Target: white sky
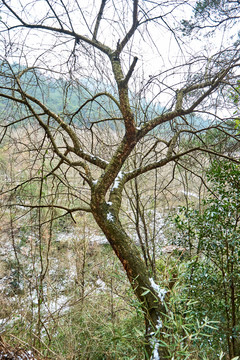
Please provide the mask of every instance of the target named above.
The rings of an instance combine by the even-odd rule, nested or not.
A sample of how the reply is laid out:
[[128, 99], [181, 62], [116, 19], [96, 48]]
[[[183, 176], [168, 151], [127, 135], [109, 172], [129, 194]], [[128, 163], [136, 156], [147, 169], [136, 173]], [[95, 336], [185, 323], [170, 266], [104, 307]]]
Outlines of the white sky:
[[[221, 32], [213, 38], [208, 38], [205, 43], [201, 40], [192, 40], [186, 37], [181, 39], [178, 45], [174, 38], [173, 34], [168, 31], [166, 25], [160, 21], [160, 26], [153, 23], [148, 23], [147, 28], [143, 24], [138, 28], [141, 33], [143, 29], [143, 34], [136, 33], [134, 37], [134, 46], [130, 40], [128, 47], [125, 50], [125, 58], [131, 52], [130, 63], [132, 59], [132, 54], [138, 56], [142, 66], [146, 68], [146, 74], [151, 75], [163, 67], [175, 66], [183, 60], [183, 55], [187, 61], [189, 55], [208, 49], [209, 56], [218, 48], [223, 40], [224, 35], [224, 43], [229, 37]], [[124, 5], [121, 13], [121, 6], [119, 12], [110, 7], [111, 2], [107, 2], [104, 14], [105, 18], [102, 23], [99, 33], [99, 40], [108, 45], [114, 49], [119, 38], [122, 39], [124, 32], [130, 28], [131, 23], [131, 8], [129, 9]], [[16, 10], [16, 14], [21, 14], [21, 4], [25, 9], [26, 16], [30, 22], [35, 18], [40, 19], [49, 10], [44, 0], [40, 0], [32, 2], [25, 0], [12, 0], [11, 4]], [[55, 41], [54, 36], [51, 36], [50, 32], [36, 32], [27, 30], [23, 32], [23, 41], [27, 39], [29, 45], [35, 47], [35, 57], [42, 52], [43, 49], [53, 45]], [[187, 1], [184, 5], [179, 7], [166, 17], [167, 22], [173, 29], [179, 20], [185, 17], [190, 17], [194, 1]], [[79, 10], [74, 9], [76, 0], [69, 0], [70, 10], [77, 11], [77, 15], [71, 14], [71, 20], [75, 30], [82, 35], [90, 36], [88, 28], [82, 16], [81, 20]], [[95, 20], [97, 12], [100, 6], [100, 0], [86, 0], [83, 5], [80, 1], [82, 11], [86, 17], [86, 22], [91, 25]], [[3, 20], [11, 24], [16, 24], [16, 20], [2, 11], [1, 14]], [[164, 13], [173, 8], [169, 0], [169, 6], [164, 5], [161, 13]], [[127, 29], [120, 25], [120, 20], [124, 20], [128, 24]], [[46, 20], [45, 24], [52, 24], [52, 19]], [[108, 19], [114, 20], [110, 29]], [[17, 31], [17, 38], [19, 38], [20, 28]], [[59, 15], [63, 10], [59, 7]], [[152, 70], [148, 73], [150, 65]], [[66, 16], [65, 17], [66, 23], [68, 23]], [[183, 52], [179, 47], [180, 43]], [[25, 37], [28, 32], [27, 38]]]
[[[134, 74], [137, 74], [138, 83], [135, 79], [133, 91], [138, 91], [142, 84], [149, 81], [150, 77], [160, 73], [167, 69], [187, 63], [192, 56], [202, 56], [209, 59], [215, 51], [221, 50], [221, 46], [226, 46], [230, 39], [229, 32], [220, 31], [212, 38], [191, 39], [183, 36], [178, 43], [171, 32], [166, 29], [166, 25], [162, 22], [160, 26], [153, 23], [141, 26], [134, 36], [129, 42], [122, 55], [125, 73], [126, 73], [135, 55], [139, 58]], [[28, 30], [23, 30], [19, 28], [10, 33], [11, 38], [13, 55], [10, 61], [16, 61], [20, 55], [20, 62], [30, 66], [37, 64], [41, 66], [48, 66], [56, 70], [65, 71], [66, 67], [59, 67], [63, 60], [68, 58], [74, 42], [68, 37], [64, 38], [65, 42], [60, 44], [58, 39], [48, 31]], [[116, 47], [116, 43], [131, 26], [131, 7], [127, 7], [125, 1], [115, 2], [124, 6], [119, 11], [109, 6], [113, 3], [108, 0], [104, 15], [104, 19], [99, 31], [99, 40], [112, 47]], [[76, 7], [76, 1], [69, 0], [71, 20], [75, 30], [82, 35], [90, 36], [88, 26], [94, 23], [100, 4], [100, 0], [88, 0], [81, 4], [82, 15]], [[76, 63], [79, 71], [82, 75], [96, 77], [96, 67], [99, 75], [105, 77], [105, 81], [112, 78], [110, 74], [110, 64], [105, 54], [96, 65], [91, 51], [91, 57], [86, 57], [82, 50], [77, 53]], [[11, 4], [16, 10], [17, 14], [21, 13], [21, 4], [25, 9], [25, 13], [28, 21], [43, 17], [47, 8], [44, 0], [30, 2], [26, 0], [12, 0]], [[171, 13], [167, 15], [166, 20], [173, 28], [182, 18], [191, 16], [193, 1], [188, 1]], [[164, 79], [165, 75], [161, 76], [168, 86], [181, 87], [180, 83], [185, 75], [183, 68], [180, 72], [177, 68], [168, 79]], [[169, 10], [174, 8], [174, 2], [168, 1], [160, 8], [161, 14], [166, 14]], [[14, 25], [17, 21], [2, 11], [2, 20]], [[202, 71], [199, 62], [191, 67], [192, 73]], [[65, 23], [70, 27], [70, 22], [63, 13], [62, 9], [57, 7], [58, 13], [65, 19]], [[9, 34], [3, 33], [5, 40], [1, 45], [6, 46]], [[160, 90], [157, 84], [152, 87], [153, 94]], [[152, 16], [160, 15], [157, 9], [152, 12]], [[44, 22], [51, 25], [52, 17]], [[26, 44], [24, 52], [21, 47], [22, 43]], [[87, 54], [89, 46], [85, 46]], [[123, 19], [123, 25], [119, 24]], [[74, 14], [78, 11], [78, 16]]]

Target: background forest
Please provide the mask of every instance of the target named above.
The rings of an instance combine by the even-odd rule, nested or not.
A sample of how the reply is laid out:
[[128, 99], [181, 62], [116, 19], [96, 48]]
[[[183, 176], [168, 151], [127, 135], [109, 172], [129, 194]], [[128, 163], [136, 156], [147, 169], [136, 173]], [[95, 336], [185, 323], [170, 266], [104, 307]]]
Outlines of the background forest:
[[[166, 360], [235, 360], [240, 359], [240, 217], [239, 66], [238, 1], [109, 1], [88, 1], [83, 6], [80, 1], [42, 0], [37, 2], [1, 0], [0, 4], [0, 205], [0, 358], [75, 360], [131, 359]], [[22, 358], [17, 351], [25, 348]]]

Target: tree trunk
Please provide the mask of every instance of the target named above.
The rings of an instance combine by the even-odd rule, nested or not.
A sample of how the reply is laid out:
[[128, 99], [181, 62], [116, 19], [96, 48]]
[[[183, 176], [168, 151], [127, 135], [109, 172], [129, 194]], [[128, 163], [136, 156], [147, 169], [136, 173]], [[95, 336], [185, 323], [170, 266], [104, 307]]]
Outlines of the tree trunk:
[[166, 310], [163, 301], [166, 290], [157, 285], [151, 277], [150, 272], [143, 261], [139, 250], [135, 243], [132, 241], [123, 228], [118, 217], [115, 217], [112, 208], [110, 213], [109, 206], [105, 201], [100, 204], [92, 200], [92, 210], [94, 218], [101, 229], [104, 233], [115, 253], [121, 262], [125, 270], [134, 292], [141, 304], [144, 313], [146, 330], [145, 335], [145, 341], [146, 359], [159, 360], [157, 359], [165, 360], [169, 359], [169, 353], [166, 348], [159, 347], [159, 341], [161, 338], [161, 329], [163, 321], [163, 317]]
[[146, 352], [145, 359], [158, 360], [162, 359], [164, 360], [169, 359], [169, 355], [170, 355], [166, 347], [162, 347], [161, 348], [159, 340], [163, 339], [162, 338], [162, 330], [161, 330], [163, 325], [162, 320], [163, 314], [159, 311], [161, 310], [153, 309], [147, 313], [145, 313], [145, 327], [146, 325], [145, 334], [145, 350]]

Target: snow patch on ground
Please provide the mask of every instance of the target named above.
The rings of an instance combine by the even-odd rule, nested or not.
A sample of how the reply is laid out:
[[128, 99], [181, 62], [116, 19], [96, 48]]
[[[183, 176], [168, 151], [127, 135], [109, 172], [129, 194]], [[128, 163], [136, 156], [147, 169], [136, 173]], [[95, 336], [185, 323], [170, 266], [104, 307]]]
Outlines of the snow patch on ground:
[[96, 282], [97, 287], [96, 292], [106, 291], [107, 287], [105, 282], [99, 278], [98, 278]]
[[[147, 225], [148, 234], [150, 239], [154, 239], [155, 246], [152, 245], [152, 241], [149, 241], [148, 246], [148, 250], [152, 256], [154, 250], [156, 256], [160, 256], [162, 252], [162, 247], [169, 244], [168, 240], [164, 233], [165, 223], [165, 218], [163, 213], [157, 211], [155, 212], [151, 210], [146, 211], [146, 215], [145, 220], [146, 224], [140, 222], [139, 226], [139, 230], [142, 238], [145, 239], [145, 225]], [[136, 244], [140, 245], [139, 237], [136, 231], [134, 223], [130, 223], [127, 230], [130, 236]], [[130, 211], [128, 216], [132, 217], [132, 213]]]
[[70, 298], [64, 295], [60, 295], [60, 296], [56, 298], [57, 299], [51, 301], [47, 304], [45, 304], [47, 310], [50, 314], [58, 312], [65, 312], [69, 310], [69, 305], [68, 305]]
[[190, 196], [197, 198], [199, 198], [199, 195], [195, 193], [188, 191], [182, 190], [181, 192], [185, 195], [189, 197]]
[[105, 236], [106, 235], [99, 235], [95, 234], [90, 237], [90, 242], [89, 240], [90, 245], [93, 245], [95, 243], [100, 244], [98, 245], [108, 244], [108, 242]]

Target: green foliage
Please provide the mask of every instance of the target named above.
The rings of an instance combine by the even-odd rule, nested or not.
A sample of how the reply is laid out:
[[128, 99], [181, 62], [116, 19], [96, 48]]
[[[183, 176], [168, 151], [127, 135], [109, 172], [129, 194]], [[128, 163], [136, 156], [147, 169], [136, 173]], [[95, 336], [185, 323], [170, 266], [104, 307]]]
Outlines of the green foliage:
[[171, 288], [165, 298], [166, 313], [163, 317], [163, 327], [159, 330], [163, 329], [163, 341], [160, 342], [160, 346], [167, 347], [170, 352], [172, 358], [176, 360], [195, 359], [217, 359], [212, 354], [218, 354], [217, 348], [213, 348], [211, 342], [212, 334], [216, 332], [218, 326], [217, 322], [209, 318], [207, 314], [201, 317], [198, 316], [198, 307], [201, 308], [202, 304], [197, 297], [192, 296], [192, 285], [189, 284], [189, 265], [192, 261], [187, 261], [178, 254], [173, 254], [167, 258], [163, 258], [157, 263], [157, 267], [160, 274], [161, 282], [161, 287], [167, 288]]
[[212, 332], [211, 337], [205, 345], [209, 356], [220, 349], [224, 352], [228, 352], [230, 356], [239, 355], [239, 348], [240, 330], [239, 326], [240, 316], [239, 310], [240, 302], [240, 225], [239, 221], [240, 199], [240, 169], [239, 165], [222, 161], [213, 163], [208, 173], [208, 178], [210, 185], [209, 196], [202, 202], [202, 210], [182, 208], [176, 218], [175, 223], [179, 233], [176, 239], [178, 243], [187, 247], [194, 255], [186, 266], [185, 275], [186, 283], [188, 288], [187, 292], [191, 299], [196, 299], [197, 303], [190, 308], [201, 323], [207, 315], [210, 320], [219, 322], [219, 332]]
[[[182, 30], [184, 35], [190, 35], [194, 31], [205, 29], [204, 34], [206, 37], [206, 34], [211, 34], [214, 30], [218, 29], [222, 26], [226, 26], [226, 22], [228, 25], [228, 29], [232, 26], [236, 24], [238, 18], [239, 8], [239, 1], [217, 0], [198, 0], [193, 7], [193, 14], [190, 20], [183, 19], [181, 23], [182, 23]], [[210, 28], [207, 27], [210, 23]]]
[[74, 359], [82, 359], [87, 358], [92, 360], [113, 359], [122, 359], [126, 360], [135, 359], [142, 359], [143, 347], [143, 333], [141, 329], [142, 319], [134, 314], [121, 317], [114, 320], [109, 315], [107, 309], [105, 309], [105, 316], [102, 315], [104, 311], [98, 312], [96, 307], [101, 308], [101, 303], [95, 302], [95, 309], [89, 312], [89, 307], [93, 306], [94, 304], [88, 304], [88, 310], [84, 311], [77, 306], [62, 323], [60, 328], [52, 340], [52, 349], [57, 352], [60, 350], [62, 356], [69, 358], [71, 351], [75, 354]]
[[223, 6], [224, 1], [220, 0], [198, 0], [196, 4], [194, 11], [195, 9], [195, 15], [200, 14], [204, 14], [205, 12], [207, 16], [208, 14], [209, 16], [210, 10], [215, 10], [219, 9], [222, 4]]

